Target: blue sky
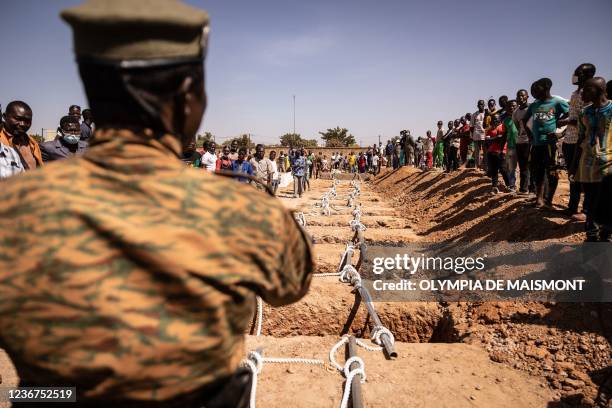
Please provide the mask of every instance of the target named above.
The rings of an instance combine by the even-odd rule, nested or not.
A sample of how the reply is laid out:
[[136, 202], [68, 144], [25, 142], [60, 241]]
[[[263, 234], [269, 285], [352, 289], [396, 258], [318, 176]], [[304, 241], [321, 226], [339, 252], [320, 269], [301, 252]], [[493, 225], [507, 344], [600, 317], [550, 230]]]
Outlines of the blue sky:
[[[315, 138], [322, 129], [338, 126], [346, 127], [364, 144], [390, 138], [406, 127], [418, 135], [434, 127], [438, 118], [446, 121], [475, 109], [476, 99], [505, 94], [513, 96], [518, 88], [528, 88], [534, 80], [547, 75], [554, 81], [553, 94], [568, 97], [573, 89], [569, 79], [578, 63], [593, 62], [597, 67], [599, 75], [612, 80], [611, 24], [612, 0], [561, 0], [465, 1], [443, 0], [411, 1], [312, 0], [208, 1], [188, 0], [190, 4], [207, 9], [211, 16], [211, 39], [206, 65], [209, 103], [201, 131], [211, 131], [220, 140], [249, 132], [257, 142], [271, 143], [293, 128], [292, 95], [296, 94], [296, 131], [306, 138]], [[4, 107], [10, 100], [23, 99], [35, 110], [32, 131], [55, 127], [72, 103], [87, 106], [73, 56], [70, 30], [57, 16], [61, 9], [80, 2], [69, 0], [22, 0], [3, 5], [0, 31], [3, 61], [0, 79], [0, 102]]]

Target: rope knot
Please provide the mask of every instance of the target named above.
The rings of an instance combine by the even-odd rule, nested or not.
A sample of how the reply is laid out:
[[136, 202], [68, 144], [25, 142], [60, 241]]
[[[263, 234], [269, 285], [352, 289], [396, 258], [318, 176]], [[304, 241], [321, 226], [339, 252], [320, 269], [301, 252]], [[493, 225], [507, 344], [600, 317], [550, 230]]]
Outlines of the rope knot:
[[373, 328], [371, 335], [371, 338], [372, 342], [380, 346], [382, 345], [382, 343], [381, 336], [384, 334], [388, 335], [392, 344], [394, 344], [394, 336], [390, 330], [383, 326], [378, 326], [378, 325]]
[[[250, 351], [247, 356], [247, 360], [245, 360], [246, 364], [250, 366], [252, 370], [254, 368], [255, 369], [254, 373], [258, 374], [261, 372], [263, 365], [263, 358], [258, 352], [254, 351]], [[250, 365], [253, 363], [254, 367]]]
[[[353, 377], [356, 375], [360, 374], [361, 378], [360, 382], [363, 383], [365, 382], [367, 377], [365, 371], [365, 364], [363, 360], [358, 356], [354, 356], [346, 360], [343, 371], [346, 378]], [[356, 363], [360, 366], [353, 369], [350, 369], [351, 364]]]
[[350, 265], [345, 265], [341, 272], [340, 277], [341, 282], [349, 283], [354, 286], [358, 287], [361, 286], [361, 278], [358, 272], [353, 266], [349, 264]]

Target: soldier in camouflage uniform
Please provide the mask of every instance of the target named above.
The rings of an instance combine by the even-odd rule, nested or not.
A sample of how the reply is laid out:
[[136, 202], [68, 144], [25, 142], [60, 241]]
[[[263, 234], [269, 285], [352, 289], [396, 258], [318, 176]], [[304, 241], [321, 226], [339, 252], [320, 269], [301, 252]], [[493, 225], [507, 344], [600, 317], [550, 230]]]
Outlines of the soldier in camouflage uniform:
[[205, 107], [203, 64], [208, 14], [174, 0], [92, 0], [61, 13], [74, 30], [74, 48], [90, 106], [97, 114], [97, 129], [88, 152], [3, 183], [0, 195], [0, 346], [8, 352], [17, 369], [23, 386], [76, 386], [81, 406], [242, 406], [247, 403], [250, 384], [247, 371], [238, 367], [244, 355], [244, 334], [253, 315], [256, 293], [273, 306], [295, 302], [307, 292], [313, 267], [310, 244], [292, 216], [277, 199], [234, 180], [184, 166], [180, 159], [182, 147], [193, 141]]

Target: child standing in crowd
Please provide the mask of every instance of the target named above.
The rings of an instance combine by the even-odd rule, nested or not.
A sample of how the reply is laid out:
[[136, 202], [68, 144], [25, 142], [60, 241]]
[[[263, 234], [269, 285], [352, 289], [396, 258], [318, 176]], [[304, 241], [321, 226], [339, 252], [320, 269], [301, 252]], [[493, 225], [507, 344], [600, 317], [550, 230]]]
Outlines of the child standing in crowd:
[[471, 132], [471, 139], [474, 144], [473, 155], [475, 162], [475, 168], [483, 168], [481, 158], [481, 154], [484, 149], [485, 129], [485, 104], [484, 100], [478, 100], [477, 105], [478, 110], [471, 116], [470, 130]]
[[506, 112], [503, 116], [504, 118], [502, 123], [505, 130], [506, 152], [504, 166], [507, 177], [508, 188], [511, 193], [516, 193], [516, 180], [517, 152], [518, 130], [515, 123], [512, 118], [513, 113], [517, 108], [517, 104], [516, 100], [510, 100], [505, 103]]
[[227, 145], [223, 147], [221, 156], [217, 159], [216, 164], [216, 170], [219, 171], [219, 170], [226, 171], [232, 171], [233, 167], [232, 166], [232, 161], [229, 156], [230, 154], [230, 147]]
[[610, 241], [612, 230], [612, 215], [610, 210], [612, 206], [612, 102], [606, 97], [606, 86], [605, 79], [598, 77], [585, 81], [582, 96], [585, 103], [590, 105], [583, 109], [579, 117], [578, 151], [570, 170], [570, 174], [574, 176], [574, 180], [582, 184], [585, 194], [586, 231], [587, 241]]
[[517, 159], [520, 175], [519, 194], [535, 193], [535, 184], [531, 182], [529, 166], [530, 148], [530, 142], [529, 135], [524, 122], [527, 112], [529, 106], [528, 101], [529, 96], [527, 90], [522, 89], [517, 92], [517, 102], [518, 106], [511, 116], [519, 132], [518, 135], [516, 149]]
[[[533, 146], [531, 150], [531, 162], [536, 184], [536, 208], [552, 208], [552, 202], [558, 183], [558, 177], [556, 164], [557, 152], [557, 138], [555, 132], [557, 128], [557, 121], [567, 117], [569, 109], [567, 101], [550, 93], [552, 82], [549, 78], [542, 78], [532, 84], [531, 93], [537, 100], [530, 105], [522, 122], [527, 129], [527, 122], [531, 117], [533, 121], [532, 129], [527, 131], [531, 134], [531, 139]], [[544, 180], [546, 176], [548, 183], [548, 194], [544, 198]]]
[[434, 142], [432, 137], [432, 133], [429, 129], [426, 134], [427, 135], [423, 143], [423, 151], [425, 156], [427, 169], [431, 169], [433, 164], [433, 158]]
[[348, 162], [350, 171], [351, 173], [355, 173], [356, 171], [356, 162], [357, 160], [355, 155], [354, 152], [351, 152], [349, 156]]
[[[250, 163], [246, 159], [247, 155], [247, 151], [246, 147], [240, 147], [237, 152], [238, 158], [232, 162], [232, 170], [234, 173], [247, 175], [252, 176], [254, 175], [253, 169]], [[244, 183], [249, 183], [250, 181], [247, 177], [238, 177], [237, 180]]]
[[502, 165], [505, 151], [505, 130], [504, 125], [499, 123], [499, 115], [493, 115], [485, 135], [488, 146], [487, 151], [488, 171], [492, 181], [492, 193], [495, 194], [499, 193], [498, 182], [499, 173], [501, 173], [505, 182], [507, 178]]
[[444, 136], [443, 123], [441, 120], [437, 122], [437, 132], [435, 140], [434, 155], [434, 165], [437, 169], [443, 166], [444, 156]]
[[457, 129], [460, 129], [460, 124], [459, 120], [453, 121], [448, 121], [448, 131], [444, 137], [448, 142], [447, 158], [446, 162], [447, 166], [446, 168], [446, 172], [449, 173], [458, 169], [459, 165], [459, 158], [460, 136]]
[[366, 163], [367, 165], [366, 156], [362, 153], [364, 152], [360, 152], [358, 160], [358, 167], [359, 173], [365, 173], [366, 171]]
[[472, 117], [471, 113], [467, 113], [464, 117], [460, 118], [460, 128], [456, 130], [460, 137], [460, 145], [459, 149], [460, 157], [460, 164], [464, 166], [467, 164], [468, 150], [469, 146], [472, 141], [471, 132], [471, 123]]

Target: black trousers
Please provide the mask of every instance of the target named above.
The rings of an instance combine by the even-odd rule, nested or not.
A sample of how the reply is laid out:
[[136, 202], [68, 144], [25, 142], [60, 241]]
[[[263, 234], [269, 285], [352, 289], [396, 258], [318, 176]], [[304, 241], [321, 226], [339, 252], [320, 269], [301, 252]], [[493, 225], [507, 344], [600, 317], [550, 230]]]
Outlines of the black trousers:
[[499, 174], [501, 174], [507, 186], [507, 175], [504, 169], [503, 163], [504, 161], [504, 156], [501, 154], [487, 152], [487, 164], [489, 176], [491, 177], [493, 187], [498, 187], [498, 182]]
[[582, 183], [584, 190], [585, 197], [583, 206], [586, 217], [585, 231], [587, 236], [587, 241], [608, 241], [612, 233], [612, 174], [603, 178], [602, 182], [590, 183]]
[[449, 172], [457, 170], [459, 166], [459, 159], [458, 155], [459, 149], [458, 147], [450, 146], [449, 146], [447, 150], [447, 154], [446, 161], [447, 171]]
[[533, 146], [531, 150], [531, 170], [533, 171], [535, 180], [536, 186], [540, 186], [544, 184], [544, 179], [546, 178], [548, 182], [548, 192], [545, 198], [546, 201], [551, 202], [554, 196], [558, 183], [558, 171], [556, 163], [557, 151], [556, 143], [553, 140], [545, 145]]
[[[572, 213], [577, 213], [581, 195], [582, 187], [580, 183], [570, 181], [570, 192], [568, 208]], [[562, 150], [566, 165], [568, 169], [569, 169], [574, 159], [577, 148], [577, 144], [568, 144], [564, 143], [562, 146]], [[583, 202], [583, 210], [585, 206]]]
[[529, 167], [530, 151], [530, 143], [522, 143], [516, 145], [517, 155], [517, 159], [519, 170], [520, 178], [519, 191], [524, 192], [529, 192], [527, 191], [535, 192], [535, 185], [531, 176]]

